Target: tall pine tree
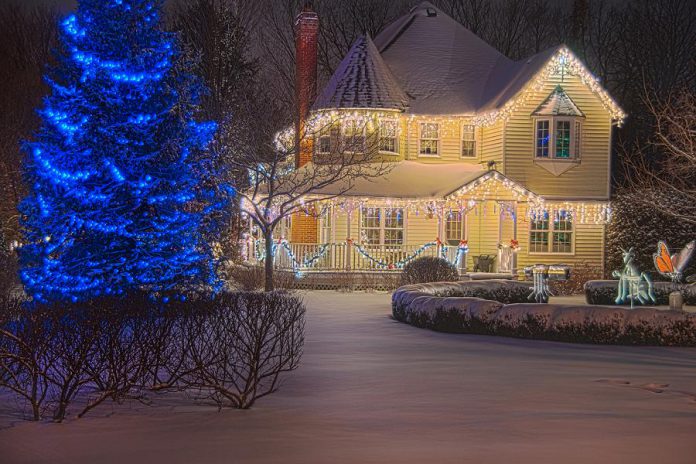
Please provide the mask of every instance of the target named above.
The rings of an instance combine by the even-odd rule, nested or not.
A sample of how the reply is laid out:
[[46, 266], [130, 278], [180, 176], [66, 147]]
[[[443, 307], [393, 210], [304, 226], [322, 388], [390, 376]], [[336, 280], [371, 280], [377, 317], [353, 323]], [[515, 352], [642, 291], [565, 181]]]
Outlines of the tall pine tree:
[[52, 92], [39, 112], [44, 122], [34, 141], [26, 144], [25, 174], [31, 192], [20, 207], [26, 244], [21, 248], [21, 277], [28, 293], [39, 301], [83, 301], [101, 295], [117, 295], [136, 289], [159, 292], [201, 285], [215, 285], [214, 260], [209, 246], [202, 240], [201, 230], [210, 211], [220, 206], [217, 194], [200, 188], [207, 171], [197, 154], [204, 150], [215, 132], [215, 123], [195, 123], [194, 114], [202, 89], [199, 80], [183, 67], [175, 37], [161, 29], [160, 13], [162, 0], [80, 0], [76, 13], [62, 21], [60, 62], [47, 79]]

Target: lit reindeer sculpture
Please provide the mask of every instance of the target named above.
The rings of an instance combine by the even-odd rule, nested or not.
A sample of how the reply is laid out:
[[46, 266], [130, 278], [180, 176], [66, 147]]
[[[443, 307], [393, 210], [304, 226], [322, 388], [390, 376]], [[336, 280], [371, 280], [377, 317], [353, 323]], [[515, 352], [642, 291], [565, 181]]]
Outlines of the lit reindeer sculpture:
[[622, 248], [624, 267], [622, 271], [613, 271], [613, 276], [619, 278], [618, 289], [618, 295], [615, 301], [618, 304], [622, 304], [629, 298], [632, 309], [636, 299], [642, 304], [647, 303], [650, 299], [654, 304], [656, 300], [653, 290], [653, 285], [648, 275], [644, 272], [640, 272], [634, 261], [634, 250], [632, 247], [627, 251]]

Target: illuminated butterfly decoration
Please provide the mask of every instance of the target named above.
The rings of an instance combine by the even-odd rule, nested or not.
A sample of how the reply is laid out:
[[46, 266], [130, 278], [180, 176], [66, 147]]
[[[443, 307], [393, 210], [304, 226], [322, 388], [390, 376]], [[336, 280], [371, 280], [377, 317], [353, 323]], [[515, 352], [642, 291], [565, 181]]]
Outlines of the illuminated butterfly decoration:
[[682, 273], [686, 267], [696, 247], [696, 240], [688, 243], [678, 254], [670, 255], [670, 252], [665, 242], [659, 240], [658, 245], [657, 252], [653, 254], [654, 263], [656, 268], [660, 274], [668, 277], [674, 282], [680, 282], [682, 277]]

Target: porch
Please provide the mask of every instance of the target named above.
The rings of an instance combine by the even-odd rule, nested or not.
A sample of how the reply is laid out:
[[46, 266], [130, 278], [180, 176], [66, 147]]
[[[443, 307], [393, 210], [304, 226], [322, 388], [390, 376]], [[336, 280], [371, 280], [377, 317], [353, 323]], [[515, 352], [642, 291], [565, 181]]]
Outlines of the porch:
[[[454, 265], [462, 275], [475, 273], [488, 274], [496, 274], [501, 277], [512, 276], [515, 270], [515, 253], [511, 247], [499, 247], [494, 254], [481, 255], [491, 258], [486, 262], [479, 260], [479, 256], [469, 257], [469, 249], [467, 245], [453, 246], [436, 241], [420, 244], [381, 246], [362, 245], [351, 241], [340, 243], [291, 243], [281, 238], [274, 246], [274, 268], [297, 273], [318, 272], [361, 272], [368, 271], [391, 272], [400, 272], [407, 263], [419, 257], [441, 257]], [[263, 241], [254, 240], [247, 242], [246, 254], [250, 257], [247, 261], [254, 264], [261, 264], [265, 259]]]
[[[514, 276], [518, 269], [533, 264], [589, 262], [602, 266], [604, 225], [610, 211], [607, 202], [547, 201], [495, 170], [485, 170], [470, 164], [428, 164], [404, 161], [394, 163], [393, 169], [379, 178], [353, 180], [349, 185], [332, 184], [316, 191], [310, 208], [304, 207], [274, 231], [273, 258], [275, 268], [299, 273], [374, 272], [398, 272], [411, 260], [424, 256], [442, 257], [455, 265], [462, 276], [480, 272]], [[247, 262], [257, 264], [265, 260], [265, 249], [262, 234], [251, 226], [243, 245], [243, 254]]]

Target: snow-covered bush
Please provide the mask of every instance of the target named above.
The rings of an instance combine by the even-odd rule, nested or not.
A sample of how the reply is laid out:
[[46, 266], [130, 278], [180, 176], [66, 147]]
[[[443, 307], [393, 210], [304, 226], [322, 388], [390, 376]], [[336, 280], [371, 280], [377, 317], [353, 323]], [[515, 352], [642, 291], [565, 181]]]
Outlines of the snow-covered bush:
[[[622, 248], [627, 250], [633, 246], [635, 253], [635, 262], [641, 271], [650, 272], [655, 280], [663, 279], [655, 270], [652, 255], [657, 251], [657, 242], [664, 239], [670, 247], [672, 253], [676, 253], [689, 242], [695, 238], [693, 225], [683, 221], [675, 220], [672, 216], [660, 212], [658, 208], [644, 206], [643, 202], [637, 200], [636, 196], [645, 196], [648, 192], [640, 192], [620, 191], [612, 201], [612, 217], [607, 229], [606, 273], [610, 275], [613, 270], [619, 270], [623, 268]], [[696, 259], [693, 259], [684, 273], [685, 277], [696, 273]], [[673, 207], [675, 211], [685, 210], [692, 205], [680, 205], [675, 197]]]
[[602, 278], [602, 269], [598, 265], [586, 262], [580, 262], [573, 265], [571, 274], [569, 279], [564, 281], [553, 280], [549, 282], [552, 293], [557, 296], [566, 296], [582, 294], [584, 290], [584, 286], [586, 282]]
[[532, 290], [532, 286], [529, 282], [524, 282], [501, 279], [492, 279], [488, 280], [482, 280], [451, 282], [438, 282], [422, 284], [403, 287], [405, 290], [412, 287], [422, 289], [430, 295], [445, 297], [461, 297], [478, 298], [495, 301], [506, 304], [515, 303], [526, 302], [530, 301], [529, 296]]
[[[616, 305], [615, 300], [618, 293], [618, 281], [614, 280], [596, 280], [587, 282], [584, 288], [586, 300], [588, 304], [597, 305]], [[661, 305], [669, 305], [669, 294], [675, 291], [681, 292], [683, 296], [685, 305], [696, 305], [696, 285], [692, 285], [677, 284], [670, 282], [653, 282], [653, 289], [656, 300], [654, 304]], [[630, 305], [630, 301], [626, 301], [623, 305]], [[633, 304], [640, 305], [640, 303], [636, 300]]]
[[455, 281], [459, 280], [459, 275], [456, 267], [446, 260], [438, 257], [420, 257], [409, 262], [404, 266], [402, 276], [403, 285], [422, 283]]
[[439, 291], [444, 294], [451, 293], [453, 284], [431, 285], [424, 284], [402, 287], [392, 295], [392, 311], [395, 319], [420, 327], [444, 332], [481, 334], [582, 343], [640, 345], [696, 346], [696, 315], [680, 311], [664, 311], [652, 308], [629, 309], [621, 307], [610, 307], [527, 303], [507, 304], [478, 298], [437, 296]]

